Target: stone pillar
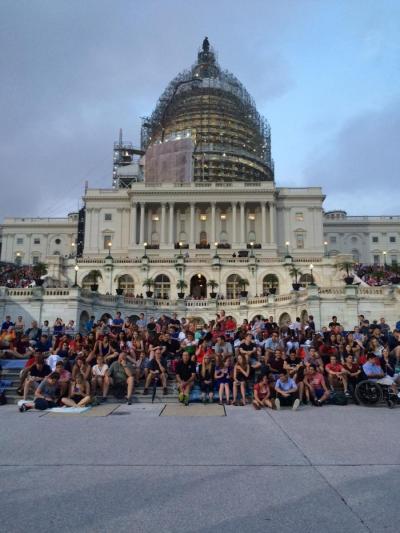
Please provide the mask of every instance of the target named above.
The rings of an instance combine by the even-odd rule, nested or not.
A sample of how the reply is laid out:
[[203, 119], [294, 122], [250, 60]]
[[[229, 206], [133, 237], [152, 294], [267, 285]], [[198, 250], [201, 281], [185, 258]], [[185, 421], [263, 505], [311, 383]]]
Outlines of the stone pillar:
[[194, 248], [195, 244], [195, 203], [191, 203], [190, 206], [190, 231], [189, 246]]
[[216, 241], [216, 234], [215, 236], [216, 230], [216, 219], [215, 221], [216, 215], [216, 206], [215, 202], [212, 202], [211, 205], [211, 243], [210, 241], [211, 246], [214, 246], [214, 242]]
[[232, 204], [232, 234], [231, 232], [232, 243], [233, 245], [236, 244], [237, 240], [236, 230], [237, 224], [237, 219], [236, 221], [237, 213], [237, 204], [238, 203], [234, 202]]
[[170, 245], [174, 245], [174, 204], [173, 202], [169, 202], [169, 243]]
[[266, 243], [266, 206], [265, 201], [261, 202], [261, 223], [262, 227], [261, 238], [261, 244], [263, 247]]
[[241, 226], [240, 231], [241, 231], [241, 235], [240, 240], [242, 245], [244, 245], [246, 241], [245, 234], [245, 223], [246, 225], [245, 216], [245, 204], [244, 202], [240, 202], [240, 217], [241, 223], [240, 221]]
[[133, 202], [131, 209], [131, 219], [130, 223], [131, 229], [131, 234], [130, 239], [131, 247], [136, 247], [137, 241], [136, 242], [137, 228], [137, 204]]
[[276, 241], [275, 230], [275, 206], [276, 205], [271, 202], [269, 204], [269, 208], [270, 228], [270, 243], [275, 245]]
[[145, 204], [143, 201], [140, 205], [140, 232], [139, 243], [142, 247], [145, 241], [144, 234], [145, 214]]
[[160, 245], [165, 244], [166, 222], [166, 204], [162, 202], [161, 207], [161, 215], [160, 234]]

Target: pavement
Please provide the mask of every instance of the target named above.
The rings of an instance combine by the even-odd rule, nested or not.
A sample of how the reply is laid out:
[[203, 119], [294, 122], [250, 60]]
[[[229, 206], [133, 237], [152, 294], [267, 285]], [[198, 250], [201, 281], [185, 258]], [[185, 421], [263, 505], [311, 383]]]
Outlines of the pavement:
[[400, 477], [400, 409], [328, 406], [320, 408], [307, 407], [295, 412], [283, 408], [280, 412], [256, 411], [250, 407], [226, 407], [224, 416], [217, 410], [216, 415], [200, 416], [184, 406], [177, 406], [184, 414], [161, 416], [165, 405], [121, 405], [108, 414], [92, 412], [91, 416], [59, 415], [37, 412], [18, 413], [15, 405], [0, 407], [0, 530], [10, 533], [34, 530], [42, 533], [87, 532], [270, 532], [398, 532], [400, 520], [398, 489]]

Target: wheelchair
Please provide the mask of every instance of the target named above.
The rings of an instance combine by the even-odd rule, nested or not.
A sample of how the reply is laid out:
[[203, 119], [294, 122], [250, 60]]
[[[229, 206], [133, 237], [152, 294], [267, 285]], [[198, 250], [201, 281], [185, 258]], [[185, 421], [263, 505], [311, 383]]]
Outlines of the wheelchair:
[[376, 406], [383, 402], [390, 408], [394, 408], [398, 402], [398, 398], [389, 385], [384, 385], [377, 383], [372, 380], [364, 379], [357, 384], [354, 392], [355, 398], [360, 405], [367, 406]]

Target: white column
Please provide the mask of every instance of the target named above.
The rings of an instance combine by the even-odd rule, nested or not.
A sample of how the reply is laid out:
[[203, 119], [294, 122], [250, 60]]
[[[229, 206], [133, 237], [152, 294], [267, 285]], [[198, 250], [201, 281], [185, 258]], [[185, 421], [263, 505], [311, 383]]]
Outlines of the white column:
[[132, 247], [136, 247], [137, 241], [136, 243], [137, 227], [137, 204], [133, 202], [131, 209], [131, 224], [130, 222], [131, 230], [131, 234], [130, 239], [131, 245]]
[[237, 203], [233, 201], [232, 206], [232, 219], [231, 232], [231, 236], [232, 242], [231, 240], [232, 245], [236, 244], [237, 238], [236, 234], [237, 220], [236, 221], [237, 213]]
[[152, 218], [154, 210], [154, 208], [148, 208], [147, 219], [147, 233], [146, 231], [145, 234], [145, 241], [147, 241], [150, 245], [151, 243], [152, 223]]
[[140, 232], [139, 243], [141, 246], [145, 242], [144, 238], [144, 234], [145, 214], [145, 204], [143, 201], [140, 205]]
[[166, 224], [166, 204], [162, 202], [161, 207], [161, 216], [160, 235], [160, 244], [165, 244]]
[[216, 215], [216, 206], [215, 202], [211, 202], [211, 237], [210, 242], [211, 246], [214, 246], [214, 242], [216, 241], [216, 219], [215, 221]]
[[270, 228], [270, 240], [271, 244], [275, 244], [276, 240], [275, 233], [275, 206], [276, 205], [271, 202], [269, 204], [269, 208]]
[[174, 245], [174, 204], [173, 202], [169, 202], [169, 241], [168, 241], [170, 245]]
[[264, 200], [262, 203], [261, 201], [261, 216], [262, 232], [261, 239], [262, 237], [262, 241], [261, 243], [263, 247], [266, 243], [266, 205]]
[[240, 202], [240, 206], [241, 224], [241, 243], [242, 245], [245, 244], [246, 240], [245, 235], [245, 222], [246, 224], [245, 217], [245, 204], [244, 202]]
[[191, 203], [190, 206], [190, 237], [189, 246], [194, 248], [195, 244], [195, 203]]

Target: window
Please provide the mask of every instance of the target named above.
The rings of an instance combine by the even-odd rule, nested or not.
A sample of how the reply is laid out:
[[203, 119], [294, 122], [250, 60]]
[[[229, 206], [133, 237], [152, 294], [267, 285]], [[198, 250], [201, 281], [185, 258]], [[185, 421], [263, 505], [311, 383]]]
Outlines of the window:
[[274, 274], [267, 274], [263, 279], [263, 295], [266, 295], [271, 292], [270, 289], [274, 289], [274, 293], [276, 293], [278, 288], [279, 288], [279, 282], [278, 277]]
[[389, 240], [391, 244], [392, 243], [395, 243], [396, 241], [396, 237], [394, 236], [390, 236]]
[[303, 249], [304, 247], [304, 243], [305, 239], [304, 236], [304, 232], [296, 232], [296, 247], [300, 249]]
[[239, 297], [241, 291], [240, 284], [241, 277], [237, 274], [232, 274], [227, 278], [226, 287], [226, 298], [229, 299], [235, 299]]
[[391, 255], [391, 262], [392, 266], [396, 266], [398, 263], [397, 259], [397, 255]]
[[55, 244], [57, 245], [61, 244], [61, 240], [62, 239], [58, 238], [56, 239], [55, 240]]
[[330, 243], [332, 243], [332, 244], [337, 242], [337, 240], [336, 236], [330, 236]]
[[207, 219], [207, 215], [205, 214], [200, 214], [200, 220], [202, 221], [206, 221]]
[[301, 212], [297, 212], [295, 216], [296, 220], [297, 221], [301, 222], [304, 221], [304, 214]]
[[374, 243], [378, 243], [379, 240], [377, 236], [373, 236], [372, 238], [372, 242]]
[[378, 255], [374, 255], [373, 257], [373, 261], [374, 265], [379, 265], [380, 261], [380, 256]]
[[165, 299], [169, 298], [170, 292], [170, 279], [165, 275], [162, 274], [157, 276], [154, 280], [155, 284], [154, 285], [155, 298]]
[[105, 221], [111, 221], [112, 219], [112, 214], [110, 213], [105, 213], [104, 218]]
[[23, 245], [24, 241], [23, 238], [17, 238], [16, 240], [16, 244], [19, 245]]
[[40, 243], [40, 238], [34, 238], [33, 241], [34, 244], [39, 245]]
[[104, 249], [108, 249], [110, 244], [112, 241], [112, 239], [111, 235], [104, 235], [104, 240], [103, 247]]
[[124, 294], [130, 293], [130, 294], [134, 295], [134, 292], [135, 286], [133, 278], [129, 275], [123, 275], [119, 277], [118, 282], [118, 288], [123, 290]]
[[33, 265], [37, 265], [39, 262], [40, 257], [37, 255], [33, 255], [32, 258], [32, 263]]

